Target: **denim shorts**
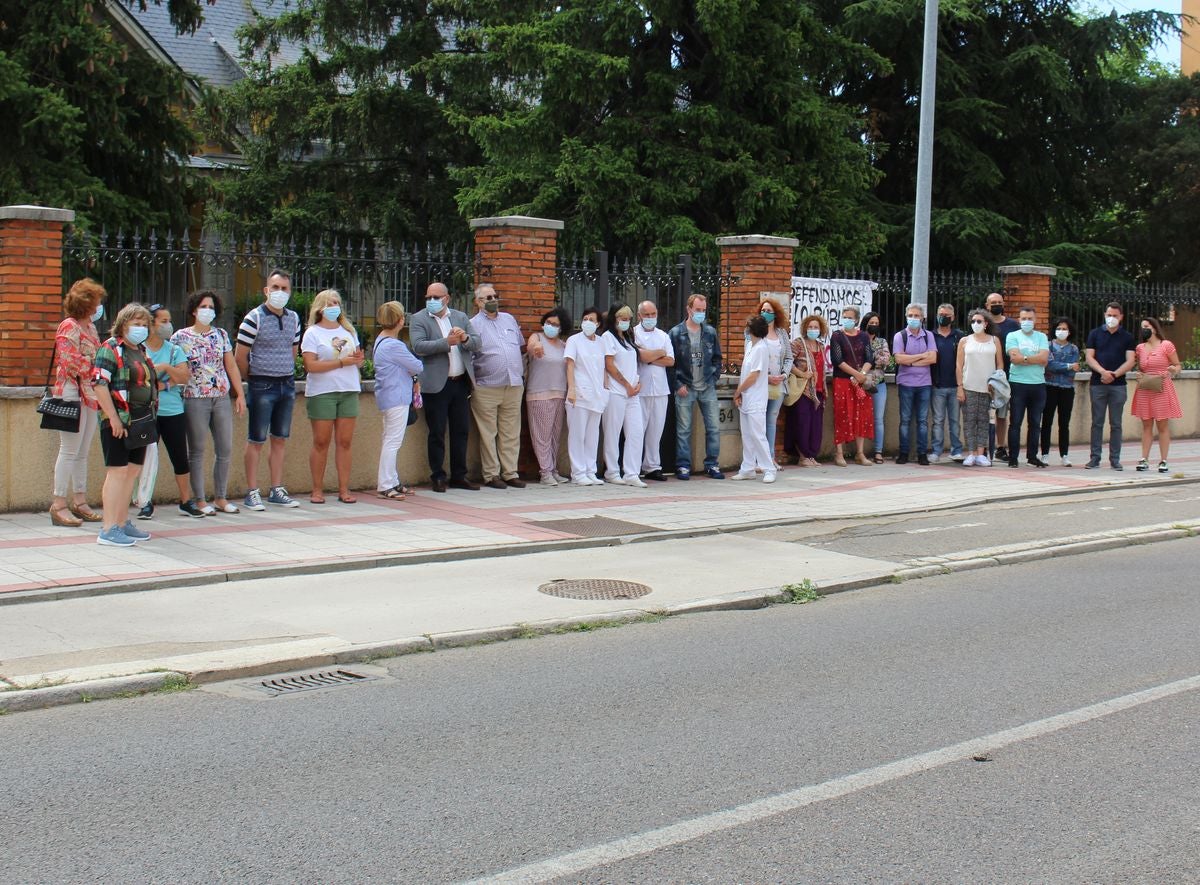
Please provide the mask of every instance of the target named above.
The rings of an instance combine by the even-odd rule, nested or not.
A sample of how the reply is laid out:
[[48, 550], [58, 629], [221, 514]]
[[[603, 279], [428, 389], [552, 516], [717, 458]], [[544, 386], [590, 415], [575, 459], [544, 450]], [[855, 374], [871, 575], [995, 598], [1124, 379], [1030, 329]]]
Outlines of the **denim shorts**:
[[293, 378], [271, 378], [251, 377], [248, 381], [248, 438], [251, 443], [266, 443], [269, 428], [270, 436], [281, 439], [287, 439], [289, 435], [293, 409], [295, 401], [295, 383]]

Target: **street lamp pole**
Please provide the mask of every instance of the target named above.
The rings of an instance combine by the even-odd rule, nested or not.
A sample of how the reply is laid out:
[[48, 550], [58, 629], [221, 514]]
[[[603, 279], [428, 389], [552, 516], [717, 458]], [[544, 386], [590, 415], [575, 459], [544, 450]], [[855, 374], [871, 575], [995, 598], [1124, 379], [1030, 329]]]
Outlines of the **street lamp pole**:
[[926, 0], [925, 7], [922, 71], [920, 98], [918, 158], [912, 273], [912, 301], [925, 307], [925, 313], [929, 313], [928, 302], [930, 218], [936, 78], [938, 0]]

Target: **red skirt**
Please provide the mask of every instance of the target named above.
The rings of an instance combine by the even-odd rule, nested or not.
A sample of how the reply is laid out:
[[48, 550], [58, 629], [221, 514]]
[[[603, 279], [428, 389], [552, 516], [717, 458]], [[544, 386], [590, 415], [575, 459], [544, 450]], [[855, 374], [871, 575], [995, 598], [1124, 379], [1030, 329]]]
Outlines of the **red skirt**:
[[834, 444], [841, 444], [853, 441], [859, 438], [873, 438], [874, 428], [873, 399], [860, 386], [851, 383], [851, 379], [835, 377], [833, 381], [834, 411]]

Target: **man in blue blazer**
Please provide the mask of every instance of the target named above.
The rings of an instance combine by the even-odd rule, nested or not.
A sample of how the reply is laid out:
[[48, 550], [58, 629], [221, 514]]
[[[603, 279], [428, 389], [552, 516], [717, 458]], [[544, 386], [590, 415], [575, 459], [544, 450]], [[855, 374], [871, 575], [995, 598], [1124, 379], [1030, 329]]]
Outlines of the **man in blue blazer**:
[[[446, 285], [434, 282], [427, 287], [425, 308], [412, 314], [409, 319], [411, 349], [423, 362], [424, 370], [420, 376], [421, 389], [428, 432], [427, 451], [433, 491], [445, 493], [448, 487], [478, 491], [479, 485], [467, 479], [466, 455], [470, 422], [469, 399], [474, 379], [473, 356], [481, 347], [480, 336], [472, 332], [467, 314], [449, 307], [449, 293]], [[445, 469], [445, 436], [448, 424], [450, 441], [450, 465], [449, 482]]]

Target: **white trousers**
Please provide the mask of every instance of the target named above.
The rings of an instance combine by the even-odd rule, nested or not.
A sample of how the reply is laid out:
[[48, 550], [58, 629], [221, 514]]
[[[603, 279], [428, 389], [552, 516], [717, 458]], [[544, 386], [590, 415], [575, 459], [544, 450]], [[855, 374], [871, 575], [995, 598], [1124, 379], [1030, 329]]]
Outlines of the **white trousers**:
[[[635, 478], [639, 475], [644, 437], [644, 419], [638, 398], [617, 395], [610, 392], [609, 400], [602, 418], [605, 476], [623, 476], [627, 478]], [[620, 438], [623, 430], [625, 438], [623, 465], [620, 460]]]
[[740, 470], [742, 474], [754, 473], [756, 469], [762, 469], [766, 473], [775, 473], [774, 461], [767, 441], [765, 409], [753, 412], [739, 411], [743, 453]]
[[381, 411], [383, 425], [380, 455], [377, 473], [377, 490], [382, 492], [401, 486], [401, 481], [397, 469], [397, 457], [404, 440], [409, 409], [409, 405], [402, 405]]
[[157, 442], [146, 447], [145, 458], [142, 468], [137, 480], [134, 499], [134, 504], [140, 509], [151, 502], [156, 484], [159, 459], [159, 446]]
[[567, 402], [566, 408], [568, 435], [568, 451], [571, 468], [571, 479], [576, 481], [596, 474], [597, 466], [596, 459], [602, 413], [584, 409]]
[[645, 430], [644, 432], [641, 469], [645, 472], [661, 470], [661, 440], [666, 418], [669, 396], [639, 396]]

